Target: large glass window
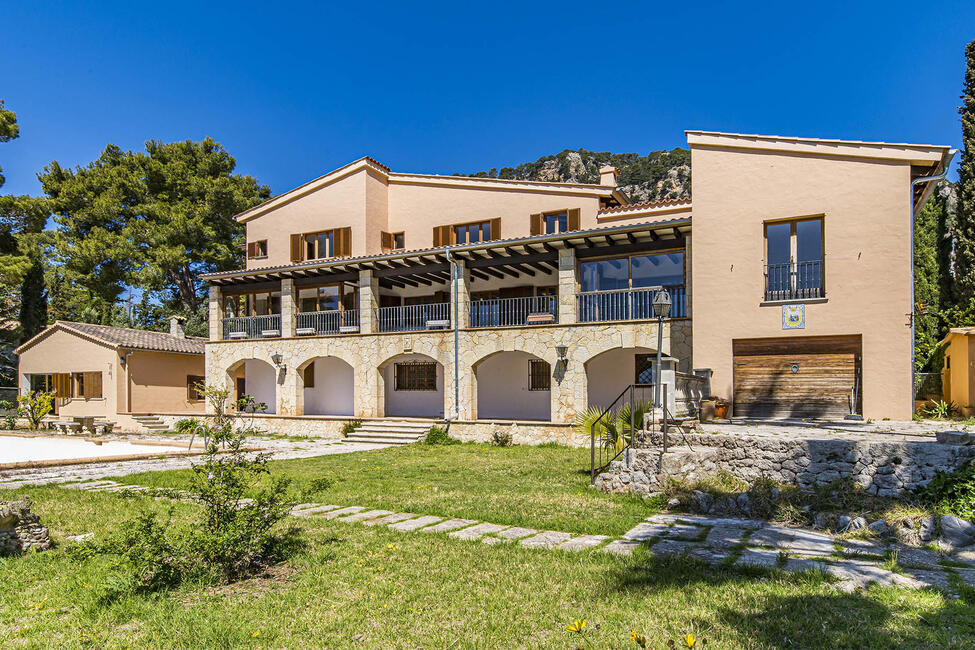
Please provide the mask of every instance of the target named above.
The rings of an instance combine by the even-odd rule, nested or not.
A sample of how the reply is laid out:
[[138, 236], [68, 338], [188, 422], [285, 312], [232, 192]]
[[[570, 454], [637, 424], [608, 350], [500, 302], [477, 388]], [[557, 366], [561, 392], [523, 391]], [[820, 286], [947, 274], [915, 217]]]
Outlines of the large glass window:
[[299, 290], [299, 306], [301, 312], [309, 312], [357, 309], [357, 290], [354, 285], [343, 283], [310, 288], [303, 288]]
[[673, 252], [585, 262], [580, 265], [581, 291], [604, 291], [655, 286], [678, 286], [684, 283], [684, 256], [682, 252]]
[[548, 214], [543, 215], [544, 223], [544, 230], [545, 234], [554, 234], [568, 231], [568, 212], [560, 212], [562, 213]]
[[787, 300], [801, 298], [815, 298], [823, 296], [823, 263], [824, 259], [823, 240], [823, 218], [814, 218], [766, 224], [766, 300]]
[[224, 316], [228, 318], [234, 317], [257, 316], [280, 314], [280, 291], [276, 292], [258, 292], [229, 295], [224, 297]]

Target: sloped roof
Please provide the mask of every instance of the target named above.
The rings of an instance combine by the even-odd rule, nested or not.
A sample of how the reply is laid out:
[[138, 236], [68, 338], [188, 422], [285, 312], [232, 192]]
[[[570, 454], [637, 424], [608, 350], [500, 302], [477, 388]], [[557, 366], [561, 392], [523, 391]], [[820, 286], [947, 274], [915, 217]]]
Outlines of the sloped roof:
[[18, 354], [39, 342], [57, 330], [62, 330], [117, 348], [127, 348], [143, 350], [189, 354], [204, 354], [206, 339], [197, 337], [179, 338], [168, 333], [66, 321], [58, 321], [24, 343], [14, 351]]

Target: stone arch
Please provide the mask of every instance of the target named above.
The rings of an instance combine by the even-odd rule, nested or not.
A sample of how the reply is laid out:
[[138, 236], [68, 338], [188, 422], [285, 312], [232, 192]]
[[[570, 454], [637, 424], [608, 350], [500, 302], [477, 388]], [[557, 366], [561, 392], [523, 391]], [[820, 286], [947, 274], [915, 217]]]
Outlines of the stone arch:
[[[477, 360], [471, 367], [473, 406], [471, 415], [476, 419], [497, 419], [550, 421], [552, 412], [552, 376], [553, 364], [540, 356], [520, 350], [496, 350]], [[530, 391], [529, 372], [532, 360], [548, 364], [549, 389]]]
[[277, 412], [278, 404], [278, 386], [280, 385], [279, 372], [268, 360], [256, 358], [239, 359], [227, 366], [225, 373], [225, 386], [229, 393], [229, 400], [232, 405], [244, 394], [250, 395], [259, 403], [263, 403], [267, 405], [266, 413], [273, 414]]
[[[419, 352], [402, 352], [391, 356], [377, 366], [377, 393], [379, 414], [388, 417], [408, 417], [443, 418], [447, 412], [446, 399], [447, 392], [446, 388], [447, 370], [446, 365], [433, 356]], [[397, 364], [409, 364], [411, 363], [434, 363], [436, 375], [436, 391], [396, 389]]]
[[626, 387], [636, 382], [637, 362], [638, 355], [649, 355], [655, 358], [656, 350], [650, 347], [613, 345], [605, 347], [591, 356], [583, 363], [586, 387], [585, 396], [587, 406], [608, 407]]
[[[355, 414], [355, 370], [353, 365], [339, 355], [323, 355], [307, 359], [296, 368], [296, 413], [308, 415], [344, 415], [351, 416]], [[306, 377], [311, 380], [312, 386], [306, 385]]]

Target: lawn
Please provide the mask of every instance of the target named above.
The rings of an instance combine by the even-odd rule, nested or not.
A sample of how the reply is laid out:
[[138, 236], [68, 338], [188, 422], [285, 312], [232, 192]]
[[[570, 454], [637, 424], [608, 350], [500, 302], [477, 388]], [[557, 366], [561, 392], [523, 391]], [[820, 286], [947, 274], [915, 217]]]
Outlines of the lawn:
[[[639, 551], [631, 558], [596, 552], [567, 553], [458, 541], [445, 537], [312, 519], [295, 521], [305, 530], [306, 547], [267, 576], [221, 587], [186, 585], [168, 593], [103, 601], [112, 583], [112, 570], [100, 558], [78, 561], [61, 546], [51, 551], [0, 561], [0, 645], [7, 647], [158, 647], [569, 648], [581, 643], [588, 648], [637, 647], [628, 639], [632, 629], [647, 635], [651, 647], [659, 648], [689, 632], [708, 640], [708, 648], [971, 648], [975, 642], [975, 594], [966, 590], [958, 600], [937, 592], [874, 588], [860, 594], [841, 594], [822, 576], [714, 569], [683, 560], [658, 561]], [[543, 520], [546, 528], [613, 533], [651, 509], [635, 500], [588, 493], [578, 450], [510, 448], [464, 445], [441, 448], [418, 447], [277, 463], [274, 469], [306, 483], [326, 475], [336, 480], [320, 500], [453, 515], [512, 524]], [[38, 486], [15, 492], [30, 497], [56, 538], [91, 531], [102, 536], [143, 507], [165, 513], [171, 503], [136, 497]], [[179, 472], [133, 477], [132, 482], [178, 485], [185, 477]], [[588, 621], [586, 639], [565, 630], [576, 617]], [[182, 503], [173, 508], [176, 520], [191, 515], [196, 506]]]

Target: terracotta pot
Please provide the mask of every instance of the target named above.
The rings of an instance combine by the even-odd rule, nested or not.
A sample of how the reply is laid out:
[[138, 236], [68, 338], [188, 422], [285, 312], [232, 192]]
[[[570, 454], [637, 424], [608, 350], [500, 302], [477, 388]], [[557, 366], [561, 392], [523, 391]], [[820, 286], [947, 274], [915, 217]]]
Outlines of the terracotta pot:
[[730, 405], [726, 402], [719, 402], [715, 404], [714, 411], [714, 417], [717, 419], [727, 419], [729, 407]]

